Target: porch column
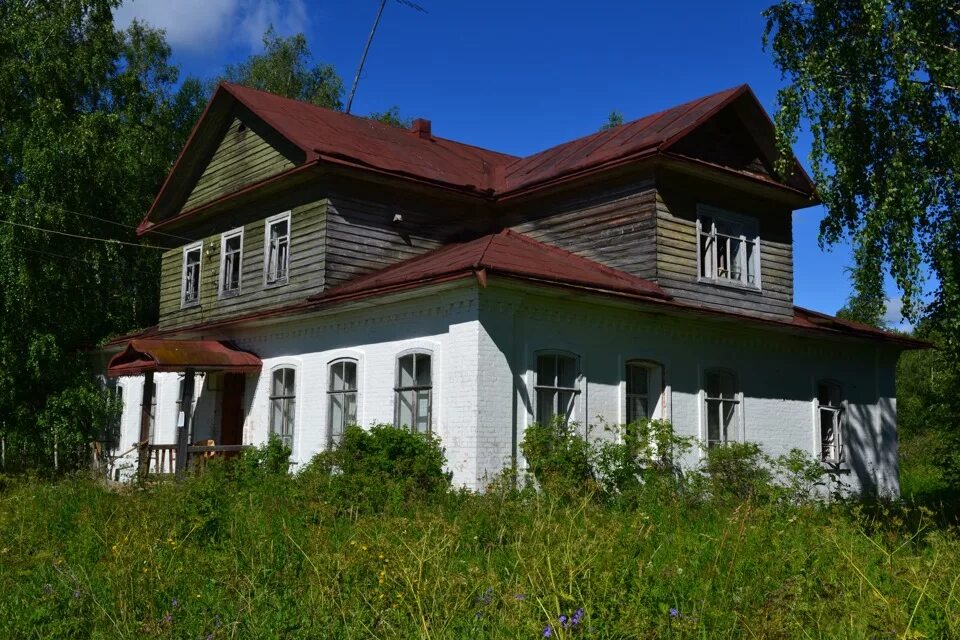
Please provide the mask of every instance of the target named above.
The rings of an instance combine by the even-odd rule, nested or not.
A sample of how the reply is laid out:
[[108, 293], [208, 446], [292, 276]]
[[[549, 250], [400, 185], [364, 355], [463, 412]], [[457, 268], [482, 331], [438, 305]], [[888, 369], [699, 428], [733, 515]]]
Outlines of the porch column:
[[141, 478], [146, 478], [150, 464], [150, 454], [149, 441], [154, 419], [153, 410], [153, 397], [155, 392], [154, 373], [151, 371], [144, 374], [141, 402], [141, 412], [140, 429], [138, 441], [138, 469]]
[[186, 368], [180, 403], [183, 420], [178, 415], [177, 436], [176, 473], [177, 480], [184, 478], [188, 462], [187, 457], [188, 437], [191, 432], [192, 416], [192, 403], [194, 394], [195, 380], [194, 368]]

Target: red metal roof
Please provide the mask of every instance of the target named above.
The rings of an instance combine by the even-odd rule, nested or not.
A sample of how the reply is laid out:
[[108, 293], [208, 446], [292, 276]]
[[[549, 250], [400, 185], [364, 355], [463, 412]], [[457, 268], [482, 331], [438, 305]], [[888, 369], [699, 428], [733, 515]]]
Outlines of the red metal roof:
[[510, 230], [505, 230], [467, 242], [450, 244], [425, 254], [354, 279], [310, 299], [328, 301], [377, 294], [430, 282], [476, 273], [482, 277], [488, 272], [550, 283], [580, 286], [650, 298], [670, 299], [669, 295], [653, 282], [600, 264]]
[[200, 340], [134, 339], [129, 342], [124, 350], [111, 359], [108, 366], [108, 375], [112, 377], [127, 375], [138, 375], [146, 372], [183, 371], [189, 368], [199, 371], [225, 371], [241, 373], [259, 371], [262, 365], [261, 360], [253, 354], [239, 350], [218, 341]]

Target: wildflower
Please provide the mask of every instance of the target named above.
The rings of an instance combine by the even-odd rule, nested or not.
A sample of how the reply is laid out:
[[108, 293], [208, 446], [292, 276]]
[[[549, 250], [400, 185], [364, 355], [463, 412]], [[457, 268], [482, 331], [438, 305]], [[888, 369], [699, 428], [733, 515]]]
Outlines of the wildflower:
[[670, 617], [673, 618], [679, 618], [680, 616], [680, 612], [675, 608], [670, 608], [669, 613]]
[[171, 606], [174, 608], [176, 608], [178, 606], [179, 602], [177, 598], [173, 598], [171, 602]]
[[567, 628], [567, 625], [568, 619], [566, 615], [561, 614], [559, 617], [559, 621], [561, 626], [561, 628]]
[[527, 598], [525, 594], [514, 594], [513, 598], [518, 601], [523, 601]]
[[581, 621], [584, 614], [584, 609], [581, 607], [579, 607], [571, 618], [571, 627], [577, 626]]
[[553, 636], [553, 632], [552, 627], [548, 625], [544, 629], [542, 635], [545, 638], [550, 638]]
[[172, 622], [173, 618], [172, 613], [168, 613], [164, 615], [162, 620], [163, 622], [168, 624]]
[[73, 598], [75, 599], [79, 599], [81, 594], [80, 595], [80, 591], [77, 589], [76, 588], [73, 592]]

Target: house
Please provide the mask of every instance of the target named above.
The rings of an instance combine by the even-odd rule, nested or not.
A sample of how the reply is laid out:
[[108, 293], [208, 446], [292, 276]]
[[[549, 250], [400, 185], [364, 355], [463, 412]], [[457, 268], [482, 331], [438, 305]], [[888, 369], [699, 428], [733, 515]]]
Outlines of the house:
[[581, 425], [620, 424], [647, 417], [669, 419], [678, 433], [697, 437], [708, 447], [734, 441], [757, 441], [772, 455], [799, 448], [822, 460], [825, 474], [853, 490], [898, 494], [895, 367], [900, 351], [925, 346], [914, 340], [793, 306], [792, 211], [816, 203], [814, 186], [795, 160], [789, 178], [777, 178], [773, 125], [748, 86], [733, 88], [522, 158], [443, 139], [422, 119], [407, 130], [224, 83], [216, 92], [138, 230], [143, 239], [163, 246], [159, 325], [108, 344], [109, 369], [125, 402], [118, 453], [132, 469], [140, 446], [141, 461], [154, 472], [168, 471], [190, 455], [263, 443], [273, 431], [291, 447], [296, 465], [336, 443], [348, 424], [389, 423], [440, 437], [456, 484], [477, 488], [512, 461], [524, 465], [517, 448], [528, 425], [560, 415]]

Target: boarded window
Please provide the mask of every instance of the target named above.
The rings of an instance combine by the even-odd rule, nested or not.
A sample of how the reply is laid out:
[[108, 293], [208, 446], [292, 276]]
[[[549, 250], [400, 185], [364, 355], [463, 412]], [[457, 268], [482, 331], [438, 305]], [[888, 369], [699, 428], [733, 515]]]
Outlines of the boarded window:
[[395, 426], [409, 428], [417, 433], [430, 433], [432, 425], [432, 356], [426, 353], [412, 353], [399, 357], [397, 365], [397, 384], [395, 388], [396, 397]]
[[284, 444], [292, 450], [294, 443], [295, 413], [296, 408], [295, 385], [295, 369], [288, 367], [276, 368], [272, 373], [270, 399], [270, 431], [281, 439]]
[[537, 355], [537, 366], [535, 386], [536, 398], [536, 421], [541, 424], [549, 424], [555, 417], [560, 416], [562, 420], [567, 421], [574, 419], [575, 403], [579, 390], [577, 383], [579, 375], [578, 357], [572, 354], [560, 353], [543, 353]]
[[329, 365], [328, 376], [328, 418], [329, 426], [328, 449], [339, 443], [346, 427], [356, 423], [358, 386], [357, 377], [357, 364], [355, 360], [344, 359], [335, 361]]
[[199, 304], [200, 298], [201, 269], [202, 255], [202, 242], [184, 249], [182, 287], [182, 306], [190, 306]]
[[705, 405], [707, 446], [711, 447], [737, 440], [739, 423], [740, 401], [740, 395], [736, 373], [726, 369], [710, 369], [705, 372]]

